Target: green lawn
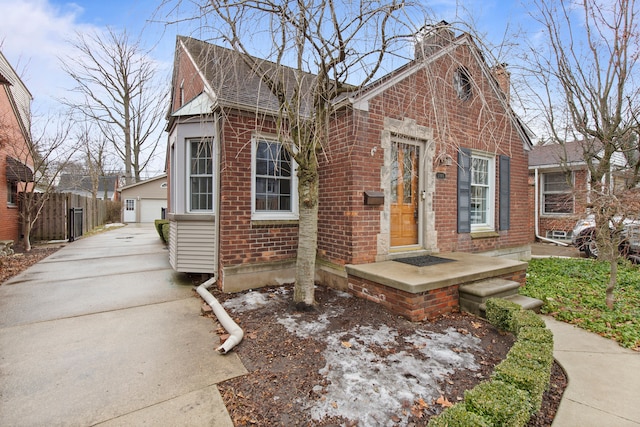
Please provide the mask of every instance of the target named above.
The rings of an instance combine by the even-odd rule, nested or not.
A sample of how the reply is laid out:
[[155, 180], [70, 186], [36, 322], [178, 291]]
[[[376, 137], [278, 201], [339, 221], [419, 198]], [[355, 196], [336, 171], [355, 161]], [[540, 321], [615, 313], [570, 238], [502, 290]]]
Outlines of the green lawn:
[[544, 301], [542, 312], [559, 320], [578, 325], [582, 328], [615, 340], [625, 347], [640, 351], [640, 269], [626, 262], [619, 265], [618, 274], [618, 283], [614, 294], [616, 301], [613, 311], [607, 308], [605, 302], [605, 290], [609, 275], [609, 263], [588, 259], [572, 259], [547, 258], [530, 260], [528, 269], [526, 286], [521, 289], [521, 293]]

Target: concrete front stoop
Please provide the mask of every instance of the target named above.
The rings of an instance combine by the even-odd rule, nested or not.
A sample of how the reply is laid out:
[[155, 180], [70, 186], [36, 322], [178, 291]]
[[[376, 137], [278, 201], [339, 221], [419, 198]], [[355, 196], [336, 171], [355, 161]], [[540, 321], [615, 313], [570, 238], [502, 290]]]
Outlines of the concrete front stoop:
[[501, 298], [509, 300], [519, 305], [525, 309], [529, 309], [538, 312], [543, 303], [541, 300], [517, 294], [521, 283], [515, 281], [498, 278], [492, 278], [458, 286], [459, 290], [460, 309], [478, 316], [484, 316], [486, 309], [486, 301], [490, 298]]

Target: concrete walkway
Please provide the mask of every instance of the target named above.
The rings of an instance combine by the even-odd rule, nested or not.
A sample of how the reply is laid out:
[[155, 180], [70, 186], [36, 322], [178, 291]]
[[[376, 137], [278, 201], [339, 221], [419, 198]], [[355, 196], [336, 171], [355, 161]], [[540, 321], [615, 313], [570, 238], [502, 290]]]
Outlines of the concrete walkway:
[[616, 342], [578, 328], [569, 324], [557, 321], [547, 316], [543, 316], [547, 326], [554, 333], [554, 357], [566, 371], [569, 381], [552, 427], [636, 427], [640, 426], [640, 353], [620, 347]]
[[193, 426], [233, 426], [215, 384], [247, 372], [236, 354], [220, 355], [213, 350], [218, 344], [215, 321], [200, 316], [201, 302], [183, 276], [172, 271], [168, 263], [168, 254], [152, 225], [127, 226], [73, 242], [0, 287], [0, 425], [13, 426], [97, 425], [108, 426], [150, 425]]

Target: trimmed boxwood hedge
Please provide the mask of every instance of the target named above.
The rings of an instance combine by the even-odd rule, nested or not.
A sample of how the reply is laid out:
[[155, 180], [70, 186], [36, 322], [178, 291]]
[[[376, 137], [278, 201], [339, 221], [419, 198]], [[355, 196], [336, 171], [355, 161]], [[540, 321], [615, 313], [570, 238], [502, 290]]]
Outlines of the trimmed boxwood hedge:
[[526, 424], [530, 418], [531, 408], [528, 393], [509, 383], [497, 380], [493, 380], [478, 385], [471, 390], [466, 391], [464, 395], [464, 405], [467, 411], [473, 412], [488, 420], [494, 426], [522, 426]]
[[486, 317], [489, 322], [497, 328], [505, 331], [514, 332], [513, 327], [513, 315], [519, 311], [521, 311], [521, 307], [517, 304], [508, 300], [496, 298], [492, 298], [486, 301]]
[[539, 316], [510, 301], [499, 299], [489, 299], [486, 303], [486, 319], [497, 328], [515, 333], [517, 339], [505, 358], [495, 369], [490, 381], [479, 384], [471, 390], [466, 391], [464, 401], [447, 409], [437, 416], [430, 419], [428, 426], [433, 427], [456, 426], [483, 426], [487, 425], [511, 427], [526, 426], [532, 414], [540, 410], [544, 391], [549, 387], [551, 370], [553, 362], [553, 335]]
[[168, 244], [169, 240], [169, 222], [170, 221], [166, 220], [159, 219], [154, 221], [155, 225], [155, 227], [163, 243]]
[[466, 409], [465, 405], [461, 404], [457, 404], [448, 409], [435, 418], [432, 418], [428, 425], [432, 427], [492, 427], [492, 424], [483, 417]]

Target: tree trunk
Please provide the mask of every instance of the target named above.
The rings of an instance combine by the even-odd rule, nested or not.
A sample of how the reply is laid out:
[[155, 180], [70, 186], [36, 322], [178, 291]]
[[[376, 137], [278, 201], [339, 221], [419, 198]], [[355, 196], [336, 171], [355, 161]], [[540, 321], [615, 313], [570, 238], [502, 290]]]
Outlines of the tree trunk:
[[610, 262], [610, 276], [608, 284], [606, 290], [606, 301], [605, 299], [606, 304], [609, 309], [613, 309], [615, 300], [614, 297], [614, 291], [617, 281], [617, 273], [618, 265], [616, 257], [612, 257], [609, 262]]
[[32, 248], [30, 242], [30, 235], [32, 220], [30, 212], [31, 204], [31, 200], [25, 200], [31, 196], [28, 196], [26, 192], [23, 194], [25, 206], [20, 209], [23, 209], [24, 215], [22, 219], [22, 232], [23, 238], [22, 238], [24, 250], [26, 252], [30, 252]]
[[315, 306], [314, 283], [317, 246], [318, 211], [318, 185], [319, 181], [316, 161], [311, 161], [305, 169], [300, 171], [298, 184], [299, 196], [299, 232], [296, 267], [296, 275], [293, 300], [295, 307], [300, 310], [308, 310]]

